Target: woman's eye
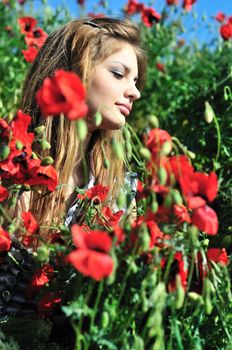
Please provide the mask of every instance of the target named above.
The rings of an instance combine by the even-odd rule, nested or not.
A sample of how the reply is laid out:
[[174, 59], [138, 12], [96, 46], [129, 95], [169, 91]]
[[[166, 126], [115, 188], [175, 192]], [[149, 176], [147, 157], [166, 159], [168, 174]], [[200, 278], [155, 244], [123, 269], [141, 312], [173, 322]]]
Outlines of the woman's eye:
[[120, 79], [121, 79], [125, 76], [121, 73], [116, 71], [112, 71], [112, 75], [113, 74], [115, 78]]

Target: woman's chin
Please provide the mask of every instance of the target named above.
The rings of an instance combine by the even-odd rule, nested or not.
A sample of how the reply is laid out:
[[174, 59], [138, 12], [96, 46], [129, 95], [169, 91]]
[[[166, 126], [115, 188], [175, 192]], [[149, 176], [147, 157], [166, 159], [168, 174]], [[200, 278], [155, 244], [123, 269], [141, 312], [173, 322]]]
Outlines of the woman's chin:
[[102, 122], [99, 126], [98, 128], [100, 129], [111, 130], [118, 130], [122, 128], [125, 124], [126, 122], [125, 117], [118, 111], [114, 113], [109, 113], [106, 115], [103, 114], [102, 117]]

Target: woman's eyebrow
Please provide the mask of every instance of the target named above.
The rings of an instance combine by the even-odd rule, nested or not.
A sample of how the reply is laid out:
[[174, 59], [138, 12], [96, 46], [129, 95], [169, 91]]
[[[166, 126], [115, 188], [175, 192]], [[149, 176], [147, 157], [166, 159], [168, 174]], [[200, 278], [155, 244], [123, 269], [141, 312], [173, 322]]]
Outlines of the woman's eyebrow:
[[[110, 61], [113, 63], [118, 63], [122, 65], [126, 71], [131, 72], [131, 69], [123, 63], [120, 61], [116, 61], [118, 60], [114, 61]], [[139, 80], [138, 79], [137, 75], [135, 78], [135, 81]]]

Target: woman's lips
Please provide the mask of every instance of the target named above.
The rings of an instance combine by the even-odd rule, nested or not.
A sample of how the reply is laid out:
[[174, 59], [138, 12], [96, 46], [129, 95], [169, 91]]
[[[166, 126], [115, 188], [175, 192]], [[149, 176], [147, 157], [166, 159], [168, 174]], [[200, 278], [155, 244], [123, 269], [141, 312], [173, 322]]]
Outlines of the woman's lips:
[[125, 116], [128, 116], [130, 113], [130, 109], [125, 106], [126, 105], [117, 104], [117, 106], [118, 106], [121, 113], [122, 114]]

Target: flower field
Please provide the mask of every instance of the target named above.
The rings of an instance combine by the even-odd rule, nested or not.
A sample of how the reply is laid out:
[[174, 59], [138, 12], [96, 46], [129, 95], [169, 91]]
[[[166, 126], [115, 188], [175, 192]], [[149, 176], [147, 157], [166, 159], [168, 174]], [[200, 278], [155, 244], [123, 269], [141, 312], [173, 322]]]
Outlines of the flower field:
[[[1, 0], [0, 49], [1, 54], [0, 81], [0, 282], [9, 285], [5, 291], [0, 284], [0, 350], [88, 350], [103, 349], [116, 350], [228, 350], [232, 349], [232, 304], [231, 281], [232, 223], [232, 182], [231, 178], [232, 156], [232, 13], [215, 13], [214, 18], [198, 18], [194, 8], [198, 0], [163, 0], [163, 10], [159, 13], [155, 8], [133, 0], [129, 0], [121, 11], [121, 18], [129, 17], [139, 23], [148, 58], [148, 70], [145, 86], [123, 131], [123, 143], [119, 145], [113, 137], [111, 143], [115, 159], [123, 160], [132, 176], [136, 173], [136, 206], [131, 214], [125, 215], [124, 207], [130, 207], [133, 191], [128, 183], [116, 197], [116, 211], [104, 204], [110, 188], [101, 184], [84, 189], [76, 188], [76, 199], [84, 213], [78, 222], [68, 227], [65, 212], [58, 223], [52, 220], [45, 228], [37, 222], [35, 213], [25, 210], [17, 217], [13, 214], [22, 195], [32, 191], [36, 198], [49, 196], [63, 186], [50, 153], [50, 146], [42, 124], [34, 128], [32, 117], [18, 108], [23, 83], [27, 71], [52, 31], [73, 18], [63, 4], [55, 8], [43, 0], [37, 8], [33, 1]], [[88, 132], [84, 118], [88, 110], [85, 88], [76, 73], [58, 69], [52, 77], [47, 77], [37, 92], [36, 99], [45, 121], [55, 114], [55, 118], [63, 116], [76, 125], [76, 138], [83, 143]], [[212, 32], [210, 42], [193, 41], [189, 39], [185, 23], [190, 16], [193, 25]], [[97, 4], [94, 13], [86, 13], [85, 1], [77, 1], [80, 14], [95, 18], [109, 14], [104, 0]], [[15, 282], [19, 275], [25, 282], [14, 295]], [[11, 297], [13, 302], [7, 310], [4, 303]], [[105, 157], [104, 166], [108, 170], [111, 160]], [[19, 250], [26, 257], [22, 261], [18, 257]], [[102, 115], [95, 115], [96, 126]], [[9, 271], [16, 277], [10, 282]], [[27, 296], [28, 304], [23, 301], [22, 295]], [[15, 237], [20, 237], [20, 243], [15, 242]]]

